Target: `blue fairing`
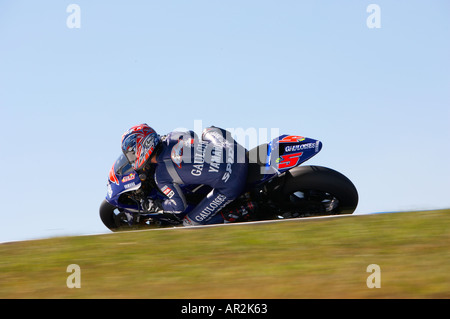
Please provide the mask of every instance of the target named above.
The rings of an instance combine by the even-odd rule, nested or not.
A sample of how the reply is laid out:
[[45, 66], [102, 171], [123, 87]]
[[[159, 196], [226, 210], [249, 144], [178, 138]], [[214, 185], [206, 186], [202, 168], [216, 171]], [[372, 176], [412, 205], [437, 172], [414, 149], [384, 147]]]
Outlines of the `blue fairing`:
[[[125, 209], [131, 212], [139, 212], [140, 208], [138, 204], [124, 204], [123, 202], [119, 202], [119, 198], [122, 194], [139, 189], [141, 186], [141, 181], [138, 174], [129, 163], [123, 153], [115, 162], [110, 171], [108, 180], [106, 200], [112, 205], [116, 207]], [[179, 185], [185, 192], [189, 194], [195, 189], [205, 194], [211, 190], [211, 188], [205, 185], [200, 186], [198, 185]], [[153, 199], [158, 198], [165, 198], [157, 189], [152, 189], [148, 197]], [[188, 212], [195, 206], [189, 205], [188, 206], [184, 213]]]
[[317, 154], [322, 148], [322, 143], [317, 140], [300, 136], [290, 135], [282, 135], [272, 140], [268, 145], [266, 161], [264, 168], [265, 169], [263, 181], [267, 180], [275, 176], [277, 176], [301, 164]]
[[131, 166], [124, 155], [122, 154], [116, 161], [110, 171], [109, 175], [108, 186], [107, 184], [108, 189], [106, 199], [109, 203], [115, 206], [120, 207], [118, 201], [120, 195], [127, 192], [139, 189], [141, 185], [141, 181], [137, 173]]

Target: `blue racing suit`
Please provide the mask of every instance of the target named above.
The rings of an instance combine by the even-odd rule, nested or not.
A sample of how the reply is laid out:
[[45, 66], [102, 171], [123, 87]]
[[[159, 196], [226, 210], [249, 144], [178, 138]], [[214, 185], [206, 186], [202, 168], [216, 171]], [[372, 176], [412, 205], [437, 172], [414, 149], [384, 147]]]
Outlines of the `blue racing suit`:
[[161, 143], [163, 148], [156, 157], [155, 180], [156, 184], [160, 190], [167, 198], [162, 202], [163, 211], [181, 215], [187, 208], [186, 199], [179, 185], [209, 185], [213, 190], [191, 211], [184, 217], [183, 225], [191, 225], [221, 223], [225, 221], [218, 212], [243, 193], [246, 181], [248, 166], [245, 154], [246, 150], [229, 136], [229, 132], [215, 127], [204, 129], [200, 140], [193, 131], [169, 133]]

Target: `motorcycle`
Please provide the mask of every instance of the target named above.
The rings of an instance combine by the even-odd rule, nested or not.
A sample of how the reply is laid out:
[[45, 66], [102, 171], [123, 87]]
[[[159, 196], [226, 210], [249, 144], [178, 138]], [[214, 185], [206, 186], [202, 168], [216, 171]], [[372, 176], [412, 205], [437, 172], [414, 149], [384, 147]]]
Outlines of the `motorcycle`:
[[[332, 169], [321, 166], [299, 166], [321, 151], [322, 141], [295, 135], [281, 135], [270, 142], [258, 146], [246, 152], [248, 163], [248, 174], [245, 190], [242, 195], [224, 208], [229, 210], [249, 202], [253, 203], [254, 210], [245, 221], [298, 218], [312, 216], [318, 216], [344, 214], [352, 214], [356, 209], [358, 202], [358, 193], [353, 183], [344, 175]], [[148, 228], [154, 227], [181, 226], [183, 217], [193, 208], [211, 191], [211, 187], [204, 185], [179, 185], [185, 194], [188, 207], [183, 215], [179, 215], [149, 210], [145, 203], [149, 200], [163, 200], [166, 196], [158, 190], [152, 179], [145, 179], [134, 170], [123, 153], [114, 163], [110, 171], [107, 186], [107, 195], [100, 206], [100, 217], [105, 226], [113, 231]]]

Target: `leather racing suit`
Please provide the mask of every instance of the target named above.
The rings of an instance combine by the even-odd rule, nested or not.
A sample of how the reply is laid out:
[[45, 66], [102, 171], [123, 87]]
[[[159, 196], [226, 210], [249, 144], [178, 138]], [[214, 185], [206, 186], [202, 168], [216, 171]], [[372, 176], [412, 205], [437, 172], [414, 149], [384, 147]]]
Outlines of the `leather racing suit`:
[[218, 212], [243, 193], [247, 176], [248, 164], [245, 154], [246, 150], [233, 139], [227, 131], [214, 127], [204, 129], [200, 140], [193, 131], [183, 132], [172, 132], [165, 136], [162, 141], [161, 149], [156, 156], [156, 166], [154, 175], [156, 184], [160, 190], [167, 197], [162, 203], [163, 211], [181, 215], [187, 208], [186, 199], [179, 185], [209, 185], [213, 190], [191, 211], [183, 219], [183, 225], [193, 225], [223, 223], [224, 219]]

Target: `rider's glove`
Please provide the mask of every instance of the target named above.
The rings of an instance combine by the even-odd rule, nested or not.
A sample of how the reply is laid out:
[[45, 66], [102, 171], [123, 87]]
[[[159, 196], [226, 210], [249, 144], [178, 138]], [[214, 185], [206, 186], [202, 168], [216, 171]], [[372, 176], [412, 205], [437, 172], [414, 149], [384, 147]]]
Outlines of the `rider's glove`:
[[164, 210], [163, 210], [161, 201], [160, 200], [143, 199], [141, 202], [142, 207], [145, 213], [160, 213], [160, 214], [164, 213]]

